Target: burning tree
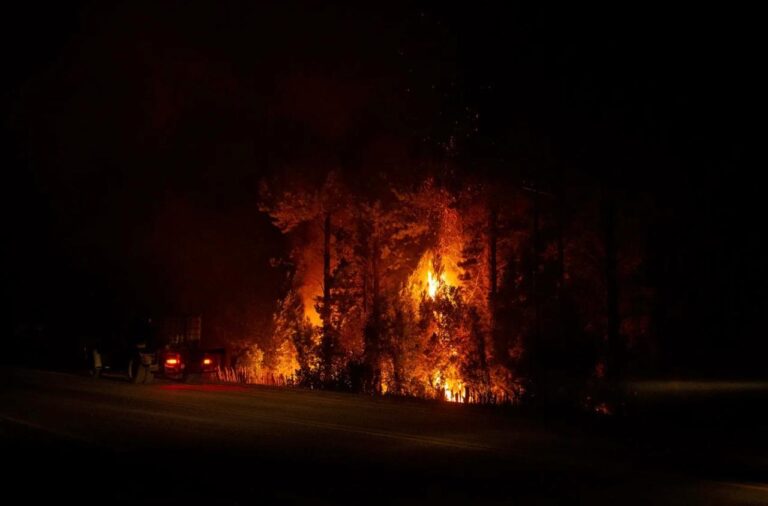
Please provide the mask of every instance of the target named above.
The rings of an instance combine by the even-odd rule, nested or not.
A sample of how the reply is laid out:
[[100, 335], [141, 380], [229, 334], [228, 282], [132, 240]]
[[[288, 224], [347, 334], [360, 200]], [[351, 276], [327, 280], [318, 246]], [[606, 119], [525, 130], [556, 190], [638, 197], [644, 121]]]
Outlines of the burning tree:
[[[605, 289], [600, 274], [579, 275], [592, 272], [586, 251], [593, 237], [600, 238], [599, 227], [567, 230], [559, 204], [543, 204], [538, 195], [521, 186], [504, 188], [487, 182], [448, 186], [428, 177], [416, 184], [395, 184], [383, 178], [374, 189], [356, 190], [344, 184], [337, 172], [329, 172], [320, 185], [296, 177], [263, 185], [263, 207], [277, 227], [292, 240], [293, 248], [281, 264], [287, 267], [288, 292], [277, 308], [273, 343], [267, 353], [269, 367], [294, 367], [301, 384], [468, 402], [514, 402], [534, 384], [540, 393], [554, 370], [579, 370], [582, 383], [598, 362], [599, 332], [590, 332], [604, 309], [576, 299], [583, 290], [601, 291]], [[576, 363], [590, 363], [590, 372], [562, 362], [565, 352], [573, 354]], [[284, 353], [296, 359], [279, 358]], [[566, 374], [561, 381], [574, 379]]]

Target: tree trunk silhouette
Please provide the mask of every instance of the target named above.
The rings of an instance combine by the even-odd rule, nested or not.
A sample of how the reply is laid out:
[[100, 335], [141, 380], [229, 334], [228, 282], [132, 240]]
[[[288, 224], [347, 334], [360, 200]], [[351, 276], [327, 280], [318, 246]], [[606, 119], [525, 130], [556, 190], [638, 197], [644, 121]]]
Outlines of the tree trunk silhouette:
[[496, 205], [492, 204], [489, 210], [489, 231], [488, 235], [489, 241], [489, 289], [488, 296], [490, 319], [490, 325], [493, 332], [495, 326], [497, 291], [498, 282], [497, 281], [498, 274], [497, 269], [497, 254], [498, 232], [498, 211]]
[[332, 282], [330, 265], [331, 257], [330, 244], [331, 246], [331, 212], [326, 212], [324, 217], [323, 236], [323, 289], [322, 310], [320, 315], [322, 322], [322, 346], [324, 377], [323, 380], [329, 383], [332, 370], [332, 364], [334, 351], [334, 345], [331, 328], [331, 286]]
[[374, 390], [379, 394], [381, 390], [381, 376], [379, 368], [379, 359], [381, 328], [381, 296], [380, 289], [379, 240], [374, 230], [374, 235], [372, 243], [372, 304], [371, 327], [367, 344], [373, 376], [372, 380]]
[[619, 380], [623, 369], [623, 356], [620, 339], [620, 325], [618, 301], [619, 293], [617, 267], [616, 220], [616, 206], [614, 196], [610, 189], [604, 189], [603, 202], [603, 214], [605, 261], [605, 273], [606, 293], [607, 339], [606, 347], [607, 351], [606, 378], [612, 381]]
[[564, 310], [564, 293], [565, 257], [564, 259], [565, 251], [564, 241], [565, 227], [565, 212], [564, 191], [560, 188], [557, 199], [557, 294], [559, 309], [559, 314], [562, 327], [562, 322]]
[[[498, 209], [495, 202], [489, 207], [489, 225], [488, 229], [489, 251], [489, 288], [488, 292], [489, 322], [491, 342], [495, 344], [497, 337], [497, 324], [496, 326], [498, 274], [497, 261], [498, 237]], [[486, 384], [490, 385], [490, 378], [486, 358], [486, 351], [487, 347], [483, 338], [480, 348], [481, 365], [483, 368], [483, 378]], [[487, 391], [482, 393], [487, 396]]]
[[534, 191], [533, 196], [533, 224], [532, 239], [533, 247], [532, 276], [532, 294], [534, 306], [535, 322], [535, 342], [540, 346], [541, 332], [541, 313], [539, 293], [539, 272], [540, 246], [540, 222], [539, 197], [538, 192]]

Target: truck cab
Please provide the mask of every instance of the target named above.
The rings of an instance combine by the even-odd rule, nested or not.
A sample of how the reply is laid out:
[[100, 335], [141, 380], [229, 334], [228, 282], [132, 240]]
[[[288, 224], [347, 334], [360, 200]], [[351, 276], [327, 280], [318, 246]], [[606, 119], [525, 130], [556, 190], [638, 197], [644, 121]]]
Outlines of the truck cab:
[[106, 339], [101, 340], [85, 348], [86, 358], [91, 375], [97, 378], [104, 374], [120, 377], [123, 376], [133, 383], [151, 383], [158, 368], [157, 360], [151, 328], [152, 319], [133, 322], [127, 329], [122, 330]]
[[132, 383], [151, 383], [157, 374], [169, 379], [185, 381], [191, 378], [213, 377], [224, 363], [225, 352], [223, 348], [204, 349], [201, 345], [201, 316], [167, 317], [156, 320], [148, 319], [138, 326], [134, 325], [129, 333], [130, 339], [114, 338], [92, 347], [87, 353], [92, 376], [98, 377], [104, 373], [126, 376]]

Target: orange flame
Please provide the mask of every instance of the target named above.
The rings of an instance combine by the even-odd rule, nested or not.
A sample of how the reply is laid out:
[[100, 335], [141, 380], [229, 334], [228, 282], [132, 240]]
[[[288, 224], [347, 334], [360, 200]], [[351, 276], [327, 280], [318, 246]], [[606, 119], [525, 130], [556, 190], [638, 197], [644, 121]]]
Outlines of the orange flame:
[[445, 377], [445, 374], [438, 370], [434, 373], [433, 386], [441, 393], [443, 400], [451, 402], [464, 402], [464, 384], [461, 380]]
[[414, 303], [418, 304], [422, 296], [426, 296], [433, 300], [437, 298], [443, 287], [456, 287], [460, 286], [459, 273], [454, 261], [450, 258], [446, 256], [442, 256], [442, 261], [437, 274], [433, 261], [435, 257], [432, 252], [427, 252], [422, 257], [418, 265], [409, 278], [409, 283], [413, 297]]
[[427, 293], [430, 298], [435, 299], [439, 286], [439, 281], [437, 277], [433, 275], [431, 270], [427, 272]]

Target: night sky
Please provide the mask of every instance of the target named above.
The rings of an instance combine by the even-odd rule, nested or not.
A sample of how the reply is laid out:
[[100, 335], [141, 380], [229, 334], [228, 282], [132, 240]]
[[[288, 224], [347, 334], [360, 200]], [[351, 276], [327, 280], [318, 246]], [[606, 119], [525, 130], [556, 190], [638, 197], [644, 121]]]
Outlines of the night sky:
[[233, 327], [255, 325], [269, 318], [283, 279], [268, 263], [286, 249], [280, 234], [258, 210], [259, 180], [290, 166], [311, 173], [339, 167], [351, 173], [403, 172], [452, 136], [461, 139], [466, 171], [475, 170], [479, 160], [494, 160], [494, 177], [544, 179], [552, 172], [576, 174], [647, 203], [642, 211], [651, 222], [652, 274], [670, 299], [669, 349], [676, 350], [681, 370], [693, 374], [764, 375], [766, 284], [761, 166], [749, 156], [757, 136], [762, 95], [755, 14], [707, 9], [673, 11], [640, 5], [615, 11], [574, 7], [566, 11], [461, 6], [453, 8], [388, 2], [359, 8], [288, 2], [150, 2], [75, 2], [53, 6], [29, 4], [8, 8], [3, 15], [3, 77], [2, 89], [4, 244], [3, 285], [11, 314], [4, 320], [4, 338], [21, 324], [42, 323], [66, 336], [135, 315], [204, 312]]

